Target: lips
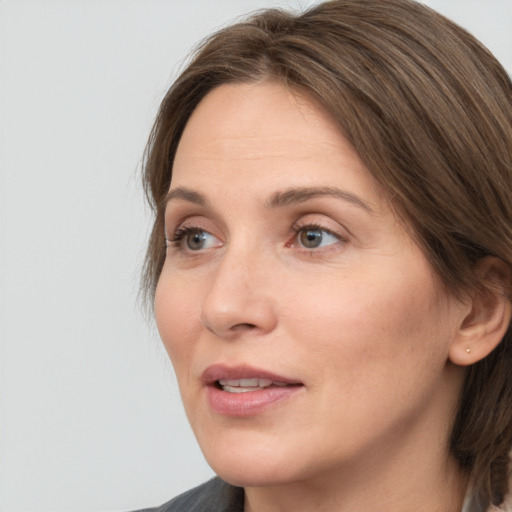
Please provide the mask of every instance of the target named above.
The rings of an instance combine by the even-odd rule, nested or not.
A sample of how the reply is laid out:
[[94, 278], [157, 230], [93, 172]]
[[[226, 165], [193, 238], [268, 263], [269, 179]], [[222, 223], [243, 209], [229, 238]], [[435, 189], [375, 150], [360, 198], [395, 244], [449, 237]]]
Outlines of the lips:
[[223, 365], [214, 365], [207, 368], [202, 376], [202, 381], [207, 388], [208, 403], [213, 410], [222, 415], [243, 417], [256, 415], [265, 412], [269, 407], [292, 397], [305, 387], [302, 383], [294, 379], [247, 366], [228, 367]]
[[287, 385], [293, 385], [302, 384], [302, 382], [287, 377], [249, 366], [244, 365], [240, 366], [232, 367], [218, 364], [218, 365], [209, 366], [204, 372], [201, 378], [204, 384], [208, 386], [220, 381], [230, 381], [259, 379], [263, 381], [269, 380], [272, 382]]

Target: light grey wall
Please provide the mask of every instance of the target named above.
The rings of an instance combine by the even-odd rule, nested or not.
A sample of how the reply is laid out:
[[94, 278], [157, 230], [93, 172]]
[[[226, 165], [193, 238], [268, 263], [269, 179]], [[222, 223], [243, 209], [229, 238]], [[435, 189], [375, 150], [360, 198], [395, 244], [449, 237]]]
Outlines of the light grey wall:
[[[127, 510], [157, 504], [205, 479], [211, 474], [196, 447], [183, 414], [172, 372], [153, 328], [145, 324], [136, 306], [137, 282], [148, 224], [137, 173], [144, 144], [158, 103], [187, 52], [202, 37], [241, 14], [269, 5], [310, 5], [309, 1], [215, 0], [0, 0], [0, 511], [45, 511], [66, 512]], [[512, 72], [512, 0], [432, 0], [428, 3], [458, 20], [481, 38]]]

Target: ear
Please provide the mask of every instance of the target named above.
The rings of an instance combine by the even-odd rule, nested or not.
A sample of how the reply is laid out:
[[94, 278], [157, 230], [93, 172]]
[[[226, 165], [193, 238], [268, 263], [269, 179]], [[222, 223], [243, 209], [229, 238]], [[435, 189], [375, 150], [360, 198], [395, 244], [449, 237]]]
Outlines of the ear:
[[478, 290], [472, 292], [470, 298], [469, 311], [462, 321], [456, 336], [450, 348], [449, 359], [455, 364], [464, 366], [473, 364], [488, 356], [499, 344], [507, 331], [511, 319], [512, 309], [509, 297], [509, 293], [511, 282], [510, 268], [501, 260], [494, 257], [486, 257], [476, 264], [475, 271], [481, 284]]

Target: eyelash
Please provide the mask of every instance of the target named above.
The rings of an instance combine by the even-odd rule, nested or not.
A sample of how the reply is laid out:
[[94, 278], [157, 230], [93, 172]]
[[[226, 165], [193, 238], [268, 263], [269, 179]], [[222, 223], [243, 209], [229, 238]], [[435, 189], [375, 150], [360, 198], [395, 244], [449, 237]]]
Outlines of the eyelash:
[[[341, 242], [346, 242], [348, 241], [346, 237], [321, 225], [317, 223], [312, 223], [302, 224], [298, 223], [291, 227], [294, 232], [294, 235], [292, 243], [286, 244], [292, 246], [297, 244], [297, 240], [300, 233], [308, 231], [320, 231], [329, 235], [335, 238]], [[318, 251], [318, 249], [314, 249], [303, 247], [301, 247], [305, 250], [310, 251]]]
[[184, 238], [189, 235], [205, 232], [207, 231], [199, 227], [179, 227], [173, 234], [172, 238], [165, 238], [166, 248], [171, 245], [176, 247], [181, 248], [182, 242]]
[[[309, 223], [305, 224], [297, 224], [291, 227], [294, 235], [291, 241], [286, 244], [287, 247], [291, 247], [298, 246], [302, 249], [309, 252], [318, 252], [319, 249], [315, 248], [308, 248], [300, 245], [298, 241], [298, 236], [302, 233], [308, 231], [319, 231], [327, 234], [335, 238], [341, 242], [346, 242], [348, 241], [345, 236], [328, 229], [326, 227], [316, 223]], [[183, 242], [186, 237], [193, 234], [202, 233], [210, 233], [198, 226], [192, 227], [180, 227], [176, 230], [171, 238], [165, 238], [165, 249], [172, 247], [178, 250], [192, 253], [196, 252], [200, 254], [200, 250], [197, 251], [189, 250], [183, 247]]]

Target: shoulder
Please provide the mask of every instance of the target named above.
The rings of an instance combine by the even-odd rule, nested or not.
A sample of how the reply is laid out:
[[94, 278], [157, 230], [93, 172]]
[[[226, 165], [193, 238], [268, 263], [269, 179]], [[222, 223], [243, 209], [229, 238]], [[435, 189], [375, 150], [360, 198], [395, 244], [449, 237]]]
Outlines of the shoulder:
[[[506, 498], [504, 502], [498, 507], [495, 507], [491, 506], [487, 512], [512, 512], [512, 493], [509, 493]], [[511, 483], [511, 490], [512, 488], [512, 481]]]
[[509, 454], [509, 491], [503, 503], [499, 506], [492, 506], [485, 512], [512, 512], [512, 449]]
[[243, 488], [235, 487], [228, 484], [217, 477], [172, 499], [172, 500], [157, 508], [145, 509], [137, 512], [243, 512], [244, 498]]

